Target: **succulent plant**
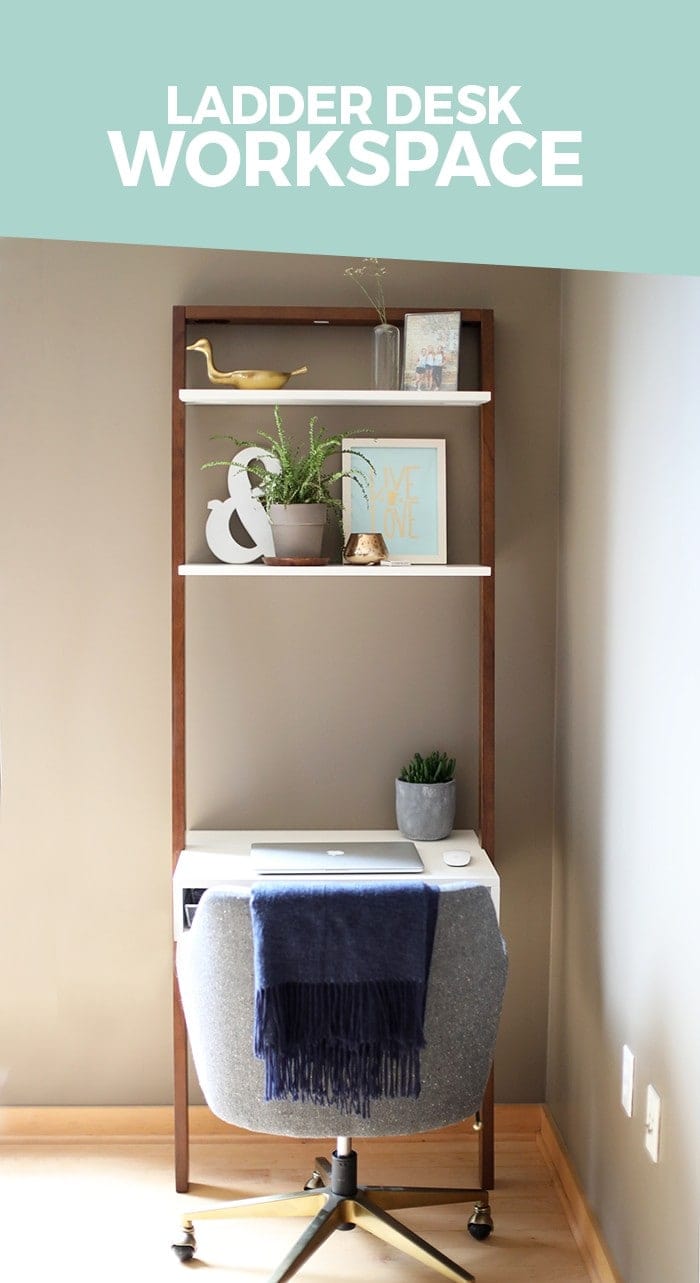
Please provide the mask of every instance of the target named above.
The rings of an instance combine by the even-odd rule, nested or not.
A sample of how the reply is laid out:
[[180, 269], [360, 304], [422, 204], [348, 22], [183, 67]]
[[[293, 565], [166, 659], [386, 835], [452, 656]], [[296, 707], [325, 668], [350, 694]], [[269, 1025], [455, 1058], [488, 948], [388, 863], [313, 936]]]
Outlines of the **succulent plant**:
[[453, 779], [456, 765], [454, 758], [448, 757], [446, 753], [433, 750], [426, 758], [422, 757], [420, 753], [416, 753], [409, 763], [404, 766], [398, 778], [404, 781], [414, 783], [444, 783]]

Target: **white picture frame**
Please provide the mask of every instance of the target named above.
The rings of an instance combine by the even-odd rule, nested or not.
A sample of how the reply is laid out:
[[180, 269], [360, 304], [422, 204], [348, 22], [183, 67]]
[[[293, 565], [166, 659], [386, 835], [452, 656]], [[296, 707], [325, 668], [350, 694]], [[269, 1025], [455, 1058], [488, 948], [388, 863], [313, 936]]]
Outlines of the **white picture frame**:
[[380, 438], [343, 438], [343, 450], [351, 449], [360, 452], [350, 456], [353, 470], [363, 476], [367, 493], [349, 477], [344, 477], [342, 486], [343, 528], [345, 541], [353, 533], [379, 533], [383, 535], [390, 558], [414, 564], [447, 564], [446, 491], [446, 443], [443, 439]]

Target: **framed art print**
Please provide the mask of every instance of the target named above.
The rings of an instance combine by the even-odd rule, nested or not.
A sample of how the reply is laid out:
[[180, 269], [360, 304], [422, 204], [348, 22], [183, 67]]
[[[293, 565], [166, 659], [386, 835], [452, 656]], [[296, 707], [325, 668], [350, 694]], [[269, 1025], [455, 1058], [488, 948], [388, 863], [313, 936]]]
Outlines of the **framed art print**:
[[456, 391], [458, 387], [458, 373], [461, 315], [459, 311], [420, 314], [415, 312], [406, 314], [404, 328], [404, 352], [402, 386], [404, 390], [434, 392]]
[[363, 476], [365, 485], [361, 486], [344, 477], [342, 494], [344, 539], [352, 533], [382, 533], [391, 557], [418, 564], [423, 563], [445, 564], [447, 560], [445, 439], [411, 439], [343, 438], [343, 450], [356, 449], [365, 459], [352, 455], [352, 469]]

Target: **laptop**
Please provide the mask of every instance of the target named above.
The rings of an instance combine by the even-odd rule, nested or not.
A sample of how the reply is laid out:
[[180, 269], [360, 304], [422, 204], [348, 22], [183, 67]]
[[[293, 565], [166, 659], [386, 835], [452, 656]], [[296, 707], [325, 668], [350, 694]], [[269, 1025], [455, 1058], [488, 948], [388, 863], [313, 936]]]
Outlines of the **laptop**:
[[335, 844], [328, 842], [287, 842], [273, 843], [255, 842], [251, 844], [251, 858], [255, 872], [262, 875], [347, 874], [408, 874], [424, 872], [424, 864], [414, 843], [407, 840], [384, 841], [345, 841]]

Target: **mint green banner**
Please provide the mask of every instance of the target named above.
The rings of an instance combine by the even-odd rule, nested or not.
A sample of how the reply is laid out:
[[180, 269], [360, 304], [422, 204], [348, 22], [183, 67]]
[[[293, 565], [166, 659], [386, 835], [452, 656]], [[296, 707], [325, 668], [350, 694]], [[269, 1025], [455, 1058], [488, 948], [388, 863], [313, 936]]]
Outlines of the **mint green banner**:
[[661, 8], [599, 0], [578, 7], [557, 2], [443, 0], [439, 5], [360, 0], [238, 3], [124, 0], [106, 7], [70, 0], [62, 5], [25, 3], [6, 16], [1, 84], [3, 181], [0, 233], [5, 236], [688, 274], [700, 273], [697, 74], [700, 22], [699, 0], [671, 0]]

